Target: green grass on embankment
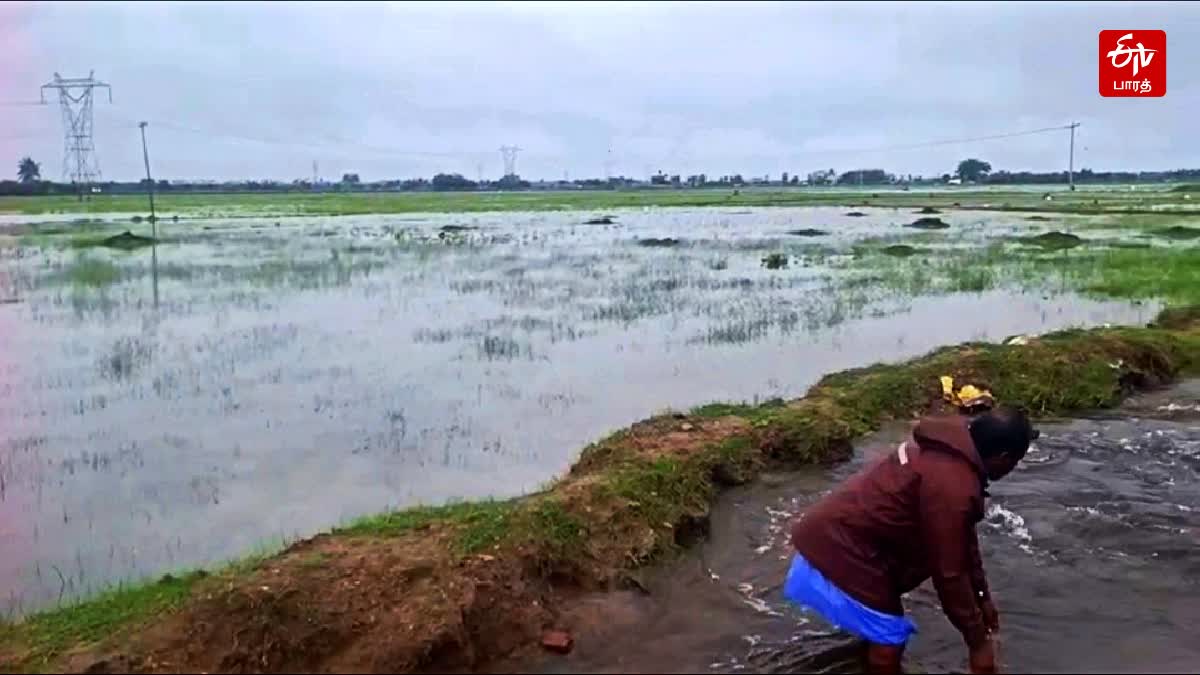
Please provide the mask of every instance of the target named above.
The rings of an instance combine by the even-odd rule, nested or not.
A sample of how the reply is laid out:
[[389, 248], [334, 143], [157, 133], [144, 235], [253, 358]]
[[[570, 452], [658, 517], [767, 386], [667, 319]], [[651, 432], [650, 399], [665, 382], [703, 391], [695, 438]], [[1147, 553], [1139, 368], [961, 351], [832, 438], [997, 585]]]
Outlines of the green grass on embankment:
[[[251, 621], [268, 633], [275, 622], [253, 613], [280, 610], [270, 602], [231, 604], [223, 599], [243, 586], [257, 590], [267, 574], [304, 580], [323, 570], [384, 554], [402, 561], [414, 542], [424, 556], [443, 545], [439, 584], [473, 583], [464, 561], [484, 559], [505, 570], [512, 590], [544, 584], [599, 585], [687, 544], [686, 525], [703, 519], [721, 487], [751, 480], [760, 468], [773, 463], [793, 465], [846, 458], [853, 440], [888, 419], [907, 418], [940, 405], [939, 375], [988, 386], [1004, 404], [1024, 406], [1043, 416], [1115, 405], [1129, 392], [1200, 371], [1200, 310], [1175, 309], [1164, 313], [1155, 327], [1073, 330], [1043, 336], [1023, 346], [976, 343], [944, 348], [905, 363], [876, 365], [826, 376], [801, 399], [752, 405], [711, 403], [686, 414], [660, 416], [634, 425], [586, 447], [570, 473], [544, 491], [514, 500], [411, 509], [364, 518], [339, 529], [314, 541], [302, 542], [277, 555], [210, 575], [188, 574], [117, 591], [0, 627], [0, 666], [11, 671], [61, 668], [66, 653], [148, 658], [129, 636], [184, 629], [189, 640], [216, 640], [212, 623], [190, 618], [218, 608], [237, 607], [229, 622]], [[304, 611], [317, 641], [325, 624], [342, 614], [321, 614], [322, 599], [360, 592], [352, 585], [317, 592]], [[270, 668], [313, 667], [313, 661], [288, 661], [288, 655], [271, 652]], [[411, 602], [460, 602], [431, 595], [415, 586]], [[189, 662], [181, 655], [173, 668], [207, 667], [208, 661]], [[482, 611], [474, 598], [450, 613]], [[521, 622], [520, 615], [499, 614], [491, 620]], [[413, 645], [428, 660], [436, 649]], [[412, 639], [445, 640], [448, 633]]]
[[246, 573], [267, 558], [266, 554], [253, 554], [212, 571], [192, 570], [176, 574], [167, 574], [155, 580], [121, 585], [100, 593], [89, 599], [34, 614], [18, 622], [0, 622], [0, 670], [7, 672], [52, 671], [49, 659], [81, 644], [88, 644], [102, 639], [125, 627], [174, 610], [190, 599], [197, 585], [207, 580], [232, 578]]

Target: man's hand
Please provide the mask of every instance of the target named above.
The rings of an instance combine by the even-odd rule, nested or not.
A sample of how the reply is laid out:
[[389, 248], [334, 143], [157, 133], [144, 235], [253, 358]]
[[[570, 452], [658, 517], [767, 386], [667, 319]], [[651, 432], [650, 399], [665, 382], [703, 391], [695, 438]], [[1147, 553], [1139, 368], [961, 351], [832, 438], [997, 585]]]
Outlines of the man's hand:
[[970, 671], [972, 674], [985, 675], [990, 675], [998, 672], [996, 663], [995, 648], [993, 640], [989, 638], [977, 647], [970, 649], [969, 658]]
[[990, 598], [986, 598], [980, 602], [980, 609], [986, 626], [991, 633], [995, 633], [999, 631], [999, 617], [998, 612], [994, 604]]

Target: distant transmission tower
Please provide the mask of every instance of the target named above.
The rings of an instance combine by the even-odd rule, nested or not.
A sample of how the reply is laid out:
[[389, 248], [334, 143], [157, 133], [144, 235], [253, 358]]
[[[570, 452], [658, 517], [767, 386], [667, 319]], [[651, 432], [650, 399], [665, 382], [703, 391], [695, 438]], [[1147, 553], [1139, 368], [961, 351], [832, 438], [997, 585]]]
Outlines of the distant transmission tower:
[[47, 89], [58, 90], [64, 128], [64, 147], [63, 176], [77, 186], [80, 198], [101, 175], [93, 140], [93, 90], [99, 86], [107, 89], [110, 104], [112, 100], [111, 85], [95, 80], [93, 70], [87, 78], [63, 78], [55, 72], [53, 81], [41, 86], [41, 104], [46, 104], [45, 93]]
[[511, 176], [516, 175], [516, 163], [517, 155], [521, 148], [514, 146], [501, 146], [499, 149], [503, 159], [505, 170], [505, 176]]

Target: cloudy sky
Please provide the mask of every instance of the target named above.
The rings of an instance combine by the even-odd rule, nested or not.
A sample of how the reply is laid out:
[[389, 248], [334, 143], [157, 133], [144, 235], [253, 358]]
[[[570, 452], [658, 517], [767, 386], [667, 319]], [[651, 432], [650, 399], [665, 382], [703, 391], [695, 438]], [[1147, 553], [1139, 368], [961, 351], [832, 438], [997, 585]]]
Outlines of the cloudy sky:
[[[133, 180], [142, 172], [136, 121], [147, 120], [156, 178], [293, 178], [311, 176], [314, 159], [326, 179], [356, 170], [365, 180], [430, 175], [439, 170], [499, 177], [501, 144], [519, 145], [518, 172], [529, 178], [579, 177], [653, 172], [758, 175], [878, 166], [897, 173], [941, 174], [965, 156], [980, 156], [998, 168], [1056, 170], [1066, 168], [1067, 132], [918, 148], [904, 146], [1042, 128], [1080, 121], [1076, 165], [1100, 169], [1157, 169], [1200, 166], [1200, 4], [1192, 3], [720, 3], [311, 3], [0, 3], [0, 167], [12, 167], [26, 153], [41, 161], [47, 178], [61, 177], [62, 122], [55, 98], [48, 107], [29, 105], [56, 71], [66, 77], [94, 74], [112, 85], [113, 104], [100, 95], [95, 106], [95, 144], [105, 178]], [[1164, 29], [1168, 36], [1168, 93], [1163, 99], [1104, 99], [1097, 92], [1098, 33], [1101, 29]]]

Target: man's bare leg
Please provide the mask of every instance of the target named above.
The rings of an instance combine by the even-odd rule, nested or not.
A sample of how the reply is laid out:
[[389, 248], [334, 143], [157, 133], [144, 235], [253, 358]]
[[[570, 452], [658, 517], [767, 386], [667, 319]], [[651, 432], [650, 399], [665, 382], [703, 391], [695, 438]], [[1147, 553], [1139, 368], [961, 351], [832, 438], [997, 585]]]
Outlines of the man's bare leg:
[[890, 646], [868, 643], [866, 654], [866, 672], [870, 675], [899, 675], [901, 671], [901, 664], [905, 646]]

